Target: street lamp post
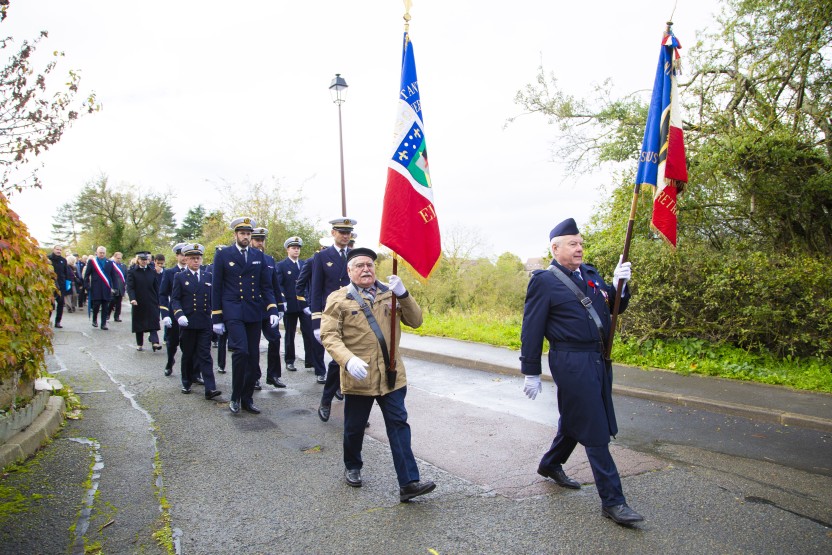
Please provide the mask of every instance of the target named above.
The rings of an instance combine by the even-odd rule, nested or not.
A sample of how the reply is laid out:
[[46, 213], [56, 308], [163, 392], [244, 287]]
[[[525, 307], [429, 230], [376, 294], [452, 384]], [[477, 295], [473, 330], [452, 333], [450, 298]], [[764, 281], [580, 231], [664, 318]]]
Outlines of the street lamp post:
[[345, 80], [340, 74], [336, 73], [335, 77], [330, 84], [329, 88], [333, 101], [338, 107], [339, 136], [340, 154], [341, 186], [342, 216], [346, 217], [346, 197], [345, 188], [344, 165], [342, 126], [341, 108], [341, 104], [345, 102], [348, 85]]

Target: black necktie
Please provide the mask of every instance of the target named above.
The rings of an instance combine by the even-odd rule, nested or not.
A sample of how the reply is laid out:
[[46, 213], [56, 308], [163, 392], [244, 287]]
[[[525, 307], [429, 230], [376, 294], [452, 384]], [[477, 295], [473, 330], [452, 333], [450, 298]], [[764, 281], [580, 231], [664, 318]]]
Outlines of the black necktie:
[[194, 274], [197, 282], [198, 284], [200, 280], [199, 276], [199, 272], [197, 272]]
[[342, 260], [346, 261], [346, 251], [345, 249], [341, 249], [340, 251]]
[[578, 279], [578, 280], [583, 281], [583, 279], [579, 270], [576, 270], [571, 273]]
[[243, 248], [241, 251], [244, 257], [245, 262], [247, 263], [247, 249]]

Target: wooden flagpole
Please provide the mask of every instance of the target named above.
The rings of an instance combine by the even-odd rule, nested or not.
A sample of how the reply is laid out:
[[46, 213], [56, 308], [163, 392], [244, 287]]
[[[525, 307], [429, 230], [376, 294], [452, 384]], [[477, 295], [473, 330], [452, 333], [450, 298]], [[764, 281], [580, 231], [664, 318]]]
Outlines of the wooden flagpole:
[[[610, 328], [604, 355], [606, 360], [610, 360], [611, 356], [611, 352], [617, 325], [617, 318], [620, 308], [620, 303], [624, 285], [623, 280], [618, 283], [612, 312]], [[634, 189], [630, 213], [622, 255], [622, 263], [628, 261], [629, 251], [632, 239], [633, 232], [638, 199], [640, 191], [640, 184], [635, 184]]]

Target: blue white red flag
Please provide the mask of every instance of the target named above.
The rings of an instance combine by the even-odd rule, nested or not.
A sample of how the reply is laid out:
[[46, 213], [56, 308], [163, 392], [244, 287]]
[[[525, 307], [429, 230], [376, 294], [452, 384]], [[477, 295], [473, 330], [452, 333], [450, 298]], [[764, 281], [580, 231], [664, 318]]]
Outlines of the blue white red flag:
[[677, 197], [688, 180], [677, 79], [680, 72], [679, 55], [680, 43], [668, 26], [663, 38], [653, 91], [636, 178], [636, 185], [649, 184], [654, 187], [654, 203], [651, 224], [675, 249], [677, 239]]
[[429, 169], [419, 89], [412, 43], [406, 31], [404, 37], [400, 88], [394, 132], [392, 153], [388, 163], [388, 171], [381, 224], [380, 243], [389, 248], [404, 260], [423, 277], [427, 278], [438, 262], [441, 252], [441, 243], [437, 217], [433, 202], [433, 192]]

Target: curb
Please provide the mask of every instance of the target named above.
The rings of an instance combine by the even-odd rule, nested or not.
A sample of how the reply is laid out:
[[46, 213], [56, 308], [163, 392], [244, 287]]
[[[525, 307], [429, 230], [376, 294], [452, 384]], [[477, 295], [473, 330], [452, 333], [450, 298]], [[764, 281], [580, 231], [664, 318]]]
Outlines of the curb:
[[[716, 401], [699, 397], [682, 395], [613, 384], [612, 391], [616, 394], [658, 402], [674, 404], [690, 408], [722, 413], [781, 425], [802, 427], [832, 433], [832, 420], [823, 418], [770, 409], [766, 409], [748, 405], [723, 401]], [[425, 351], [400, 346], [401, 355], [433, 362], [506, 375], [519, 376], [519, 368], [509, 368], [505, 366], [484, 361]], [[544, 373], [542, 379], [552, 381], [551, 377]]]
[[50, 396], [44, 409], [28, 427], [11, 437], [7, 442], [0, 446], [0, 468], [5, 468], [11, 464], [24, 461], [35, 453], [42, 445], [48, 441], [61, 426], [65, 410], [65, 402], [62, 396]]

